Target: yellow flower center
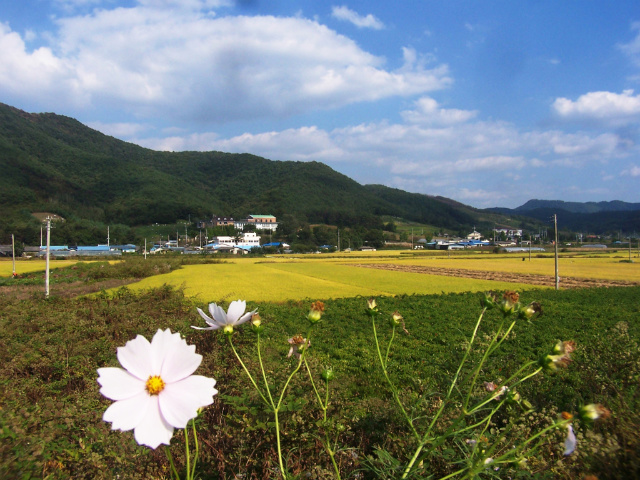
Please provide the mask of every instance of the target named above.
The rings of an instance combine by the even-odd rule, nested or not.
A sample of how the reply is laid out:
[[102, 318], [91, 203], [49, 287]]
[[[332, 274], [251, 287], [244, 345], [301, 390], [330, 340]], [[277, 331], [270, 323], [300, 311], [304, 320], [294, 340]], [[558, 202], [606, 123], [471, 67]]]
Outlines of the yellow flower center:
[[158, 395], [165, 387], [165, 382], [158, 376], [150, 376], [146, 383], [146, 389], [150, 395]]

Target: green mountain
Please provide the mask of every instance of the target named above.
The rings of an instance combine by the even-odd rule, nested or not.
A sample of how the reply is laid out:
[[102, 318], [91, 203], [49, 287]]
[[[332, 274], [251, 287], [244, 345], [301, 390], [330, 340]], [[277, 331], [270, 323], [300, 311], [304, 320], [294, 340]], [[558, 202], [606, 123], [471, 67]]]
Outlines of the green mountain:
[[341, 226], [382, 227], [381, 216], [392, 216], [440, 228], [464, 231], [473, 228], [488, 228], [498, 225], [520, 226], [525, 217], [509, 220], [493, 212], [478, 210], [445, 198], [410, 193], [378, 185], [364, 186], [318, 162], [273, 161], [253, 155], [216, 152], [158, 152], [116, 139], [89, 128], [74, 119], [50, 113], [31, 114], [0, 103], [0, 204], [3, 214], [0, 218], [0, 242], [6, 242], [7, 235], [23, 229], [24, 241], [30, 242], [24, 224], [33, 212], [52, 212], [87, 227], [106, 224], [129, 226], [169, 223], [182, 219], [202, 219], [217, 215], [241, 217], [254, 213], [267, 213], [305, 223], [325, 223]]

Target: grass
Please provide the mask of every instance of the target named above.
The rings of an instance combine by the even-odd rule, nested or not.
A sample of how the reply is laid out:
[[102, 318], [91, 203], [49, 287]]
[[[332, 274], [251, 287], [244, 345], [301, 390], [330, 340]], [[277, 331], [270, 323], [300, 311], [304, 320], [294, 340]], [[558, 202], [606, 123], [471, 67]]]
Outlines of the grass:
[[[117, 365], [116, 348], [140, 333], [149, 339], [159, 327], [181, 332], [204, 358], [197, 373], [216, 378], [220, 394], [197, 421], [202, 451], [197, 474], [203, 479], [276, 479], [273, 432], [222, 335], [191, 330], [190, 325], [200, 322], [192, 300], [178, 290], [163, 287], [135, 294], [125, 288], [110, 296], [17, 300], [0, 295], [0, 478], [168, 478], [168, 464], [163, 452], [136, 446], [131, 433], [112, 432], [100, 417], [110, 402], [99, 395], [96, 368]], [[576, 421], [575, 428], [579, 441], [578, 454], [562, 457], [562, 432], [553, 433], [519, 478], [580, 478], [591, 473], [601, 479], [636, 478], [640, 471], [640, 350], [637, 343], [640, 338], [640, 287], [564, 291], [538, 290], [523, 293], [522, 302], [540, 301], [545, 313], [531, 325], [521, 322], [482, 373], [482, 381], [499, 381], [527, 360], [545, 353], [558, 340], [575, 340], [578, 346], [571, 367], [552, 376], [539, 376], [518, 391], [535, 409], [526, 415], [516, 409], [504, 410], [487, 436], [507, 439], [507, 447], [556, 417], [563, 410], [574, 412], [582, 403], [600, 402], [613, 411], [612, 417], [590, 429]], [[337, 457], [343, 478], [378, 479], [374, 471], [390, 471], [394, 459], [404, 462], [413, 442], [394, 406], [377, 365], [363, 298], [326, 299], [326, 312], [314, 336], [310, 360], [314, 373], [330, 364], [336, 373], [331, 398], [332, 433], [337, 434], [340, 448]], [[479, 311], [477, 293], [381, 296], [378, 304], [383, 312], [401, 311], [409, 334], [398, 336], [391, 352], [389, 370], [410, 410], [428, 418], [457, 366]], [[297, 376], [281, 418], [286, 432], [283, 441], [289, 469], [301, 478], [332, 479], [329, 462], [317, 440], [318, 428], [323, 428], [307, 378]], [[265, 326], [263, 355], [270, 378], [278, 385], [292, 368], [286, 339], [307, 329], [308, 301], [249, 303], [249, 308], [259, 307]], [[430, 473], [437, 478], [450, 473], [469, 445], [461, 437], [460, 442], [443, 445], [434, 455], [424, 459], [422, 479]], [[243, 326], [233, 335], [249, 369], [256, 372], [255, 337]], [[480, 344], [495, 327], [498, 313], [492, 311], [479, 333]], [[182, 459], [182, 433], [177, 431], [171, 447], [175, 459]], [[513, 466], [505, 465], [500, 472], [487, 471], [504, 478], [517, 476]], [[391, 334], [383, 317], [378, 335], [384, 340]], [[472, 351], [472, 360], [477, 360], [482, 351]], [[281, 264], [286, 269], [302, 265]]]

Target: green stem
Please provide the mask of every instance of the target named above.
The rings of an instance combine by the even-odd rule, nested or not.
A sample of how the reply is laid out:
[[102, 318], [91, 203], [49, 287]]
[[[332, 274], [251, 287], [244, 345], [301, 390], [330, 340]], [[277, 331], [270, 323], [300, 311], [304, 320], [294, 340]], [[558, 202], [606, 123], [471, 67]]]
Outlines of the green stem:
[[233, 351], [235, 355], [245, 372], [247, 376], [262, 399], [268, 406], [270, 404], [263, 394], [242, 360], [234, 346], [231, 335], [228, 335], [229, 342]]
[[190, 463], [190, 456], [189, 439], [188, 428], [184, 428], [185, 444], [185, 448], [186, 464], [187, 480], [191, 480], [190, 474], [191, 470]]
[[515, 321], [511, 323], [509, 328], [500, 341], [496, 342], [502, 331], [504, 323], [503, 319], [498, 330], [493, 337], [473, 375], [473, 379], [470, 385], [463, 407], [463, 411], [467, 411], [470, 398], [475, 384], [482, 368], [489, 356], [501, 345], [515, 325]]
[[[260, 333], [257, 333], [257, 353], [261, 370], [262, 375], [265, 386], [266, 391], [269, 398], [269, 403], [272, 408], [276, 408], [274, 402], [270, 389], [261, 355], [260, 340]], [[265, 401], [266, 403], [266, 398]]]
[[440, 478], [440, 480], [444, 480], [455, 477], [456, 476], [465, 472], [466, 470], [466, 468], [465, 468]]
[[312, 386], [317, 399], [321, 407], [325, 413], [325, 421], [326, 419], [326, 409], [328, 405], [328, 402], [327, 404], [323, 404], [323, 402], [319, 392], [316, 386], [306, 358], [305, 357], [304, 363]]
[[[486, 312], [486, 307], [484, 307], [477, 321], [472, 335], [465, 353], [461, 362], [452, 381], [446, 396], [431, 422], [427, 430], [420, 440], [420, 442], [412, 458], [405, 469], [402, 477], [403, 479], [407, 477], [420, 455], [421, 452], [428, 440], [431, 432], [444, 409], [454, 389], [462, 369], [469, 355], [485, 312]], [[374, 335], [375, 333], [375, 322], [374, 324]]]
[[330, 457], [336, 474], [336, 478], [340, 480], [341, 478], [338, 465], [335, 459], [335, 452], [332, 448], [328, 433], [326, 428], [327, 418], [327, 413], [329, 401], [329, 381], [325, 379], [325, 398], [324, 402], [316, 386], [307, 360], [304, 357], [304, 363], [311, 383], [320, 406], [323, 411], [323, 420], [325, 425], [324, 434], [325, 434], [324, 445]]
[[195, 447], [195, 451], [192, 469], [191, 472], [190, 480], [193, 480], [195, 477], [195, 473], [197, 462], [199, 455], [199, 445], [196, 428], [195, 422], [195, 418], [193, 418], [191, 424], [192, 422], [192, 427], [193, 431]]
[[310, 344], [311, 334], [313, 328], [311, 328], [307, 336], [307, 340], [304, 346], [304, 349], [296, 367], [289, 376], [282, 390], [277, 404], [273, 408], [275, 422], [278, 457], [280, 467], [283, 479], [286, 480], [286, 476], [282, 454], [280, 429], [279, 418], [279, 411], [287, 389], [294, 376], [300, 369], [303, 363]]
[[400, 399], [396, 388], [389, 377], [386, 365], [383, 359], [377, 334], [377, 331], [375, 323], [375, 317], [372, 316], [372, 327], [378, 356], [384, 376], [389, 386], [393, 396], [404, 416], [418, 442], [421, 438], [405, 409]]
[[178, 480], [180, 479], [180, 477], [175, 466], [170, 450], [169, 446], [165, 446], [165, 451], [169, 461], [171, 469], [171, 471], [175, 479]]
[[390, 351], [391, 346], [395, 336], [396, 330], [396, 328], [395, 323], [392, 327], [392, 335], [388, 343], [385, 359], [385, 369], [388, 364], [388, 362]]

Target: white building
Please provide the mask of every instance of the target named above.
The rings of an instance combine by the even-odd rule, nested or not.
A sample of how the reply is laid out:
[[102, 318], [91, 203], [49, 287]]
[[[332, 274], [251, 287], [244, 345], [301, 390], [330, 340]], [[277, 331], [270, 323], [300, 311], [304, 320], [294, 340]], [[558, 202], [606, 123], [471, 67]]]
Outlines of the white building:
[[255, 247], [260, 247], [260, 237], [254, 232], [246, 232], [239, 236], [238, 238], [229, 236], [219, 236], [213, 237], [210, 243], [206, 245], [206, 248], [211, 248], [215, 249], [239, 247], [248, 250]]
[[498, 235], [503, 232], [506, 236], [508, 238], [522, 237], [522, 230], [520, 229], [494, 229], [495, 234]]
[[243, 230], [246, 225], [255, 225], [256, 230], [267, 230], [274, 231], [277, 229], [278, 225], [276, 217], [272, 215], [249, 215], [248, 218], [242, 220], [238, 220], [234, 222], [234, 227], [238, 230]]

